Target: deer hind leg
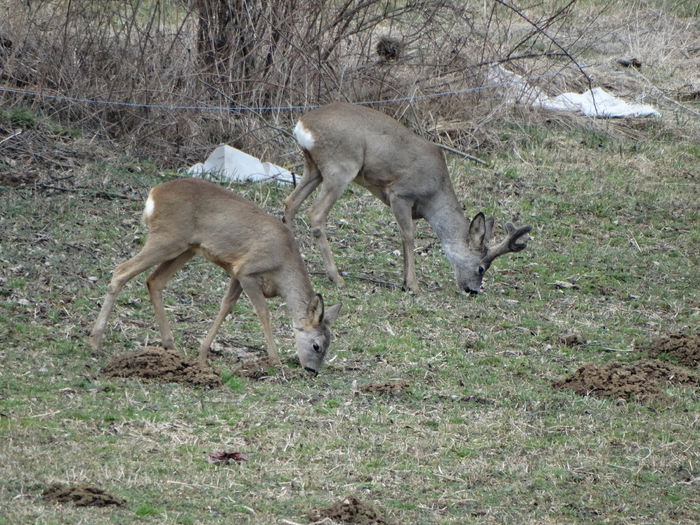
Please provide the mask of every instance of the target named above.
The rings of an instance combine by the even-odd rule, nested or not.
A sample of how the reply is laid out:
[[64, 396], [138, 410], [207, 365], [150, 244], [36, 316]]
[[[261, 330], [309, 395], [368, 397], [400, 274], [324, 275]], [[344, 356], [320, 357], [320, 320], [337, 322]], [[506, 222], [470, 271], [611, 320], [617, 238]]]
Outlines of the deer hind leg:
[[201, 365], [207, 365], [208, 361], [209, 350], [216, 334], [220, 326], [237, 301], [241, 294], [242, 290], [241, 284], [236, 278], [232, 278], [226, 293], [222, 299], [220, 310], [211, 327], [206, 337], [202, 342], [200, 346], [198, 359]]
[[188, 247], [165, 245], [149, 239], [139, 253], [132, 258], [118, 265], [114, 272], [103, 301], [101, 309], [90, 335], [90, 344], [95, 351], [100, 348], [108, 317], [112, 310], [117, 296], [127, 282], [152, 266], [176, 257]]
[[174, 259], [161, 263], [153, 273], [147, 278], [147, 285], [151, 301], [154, 309], [156, 320], [160, 330], [161, 336], [161, 343], [164, 349], [174, 349], [175, 347], [173, 336], [163, 305], [162, 292], [167, 282], [171, 280], [175, 273], [183, 267], [195, 254], [195, 250], [187, 250]]
[[331, 208], [347, 186], [356, 176], [357, 170], [330, 169], [324, 172], [323, 182], [319, 195], [311, 207], [309, 213], [311, 232], [317, 243], [325, 264], [326, 272], [331, 281], [340, 287], [344, 286], [344, 281], [337, 269], [326, 234], [326, 226], [327, 218]]
[[415, 255], [414, 251], [415, 229], [412, 212], [412, 202], [399, 197], [394, 197], [390, 199], [390, 206], [399, 226], [401, 234], [402, 240], [403, 263], [404, 269], [404, 289], [407, 291], [415, 291], [419, 287], [415, 272]]
[[269, 359], [274, 364], [279, 365], [281, 363], [272, 332], [268, 308], [266, 299], [256, 277], [247, 276], [239, 278], [242, 289], [248, 297], [251, 302], [262, 325]]
[[319, 169], [311, 159], [306, 151], [304, 151], [305, 162], [304, 163], [304, 174], [302, 179], [292, 193], [284, 200], [284, 222], [293, 230], [293, 221], [299, 207], [302, 203], [318, 186], [322, 180]]

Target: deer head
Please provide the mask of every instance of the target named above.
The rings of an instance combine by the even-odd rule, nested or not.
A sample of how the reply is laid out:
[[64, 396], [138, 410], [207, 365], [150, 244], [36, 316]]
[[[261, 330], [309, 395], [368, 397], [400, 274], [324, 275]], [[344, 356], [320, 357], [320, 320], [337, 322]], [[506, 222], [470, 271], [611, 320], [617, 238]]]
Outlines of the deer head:
[[325, 310], [323, 299], [320, 294], [316, 294], [308, 304], [306, 318], [301, 325], [294, 327], [295, 343], [296, 350], [301, 366], [306, 370], [316, 375], [322, 364], [331, 341], [330, 325], [336, 320], [340, 311], [341, 304], [336, 304]]
[[483, 213], [479, 212], [472, 220], [469, 226], [467, 241], [467, 249], [464, 256], [455, 266], [456, 279], [460, 289], [469, 294], [476, 294], [480, 292], [484, 275], [495, 258], [510, 252], [519, 252], [527, 247], [527, 238], [521, 242], [518, 241], [532, 230], [530, 225], [516, 229], [512, 223], [508, 222], [504, 225], [507, 236], [500, 244], [493, 246], [487, 246], [492, 239], [495, 220], [494, 216], [486, 220]]

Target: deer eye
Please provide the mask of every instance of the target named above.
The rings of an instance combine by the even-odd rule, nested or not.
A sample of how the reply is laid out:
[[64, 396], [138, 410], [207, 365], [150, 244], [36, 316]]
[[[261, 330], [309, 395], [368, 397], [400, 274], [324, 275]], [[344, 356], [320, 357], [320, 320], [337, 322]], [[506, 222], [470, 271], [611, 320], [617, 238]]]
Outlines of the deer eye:
[[320, 347], [318, 343], [313, 343], [313, 345], [312, 346], [314, 351], [318, 352], [320, 351]]
[[479, 275], [483, 275], [485, 272], [485, 267], [483, 265], [479, 265], [478, 270]]

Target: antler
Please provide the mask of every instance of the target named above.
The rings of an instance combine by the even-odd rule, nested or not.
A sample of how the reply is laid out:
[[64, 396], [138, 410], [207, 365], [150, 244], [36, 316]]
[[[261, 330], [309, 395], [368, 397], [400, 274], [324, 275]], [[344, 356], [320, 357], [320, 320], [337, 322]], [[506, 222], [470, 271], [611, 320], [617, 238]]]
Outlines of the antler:
[[527, 244], [527, 238], [522, 242], [517, 242], [520, 238], [528, 234], [532, 229], [530, 225], [525, 226], [518, 229], [511, 223], [507, 222], [504, 226], [507, 234], [506, 238], [498, 245], [488, 248], [487, 254], [485, 258], [489, 263], [499, 256], [511, 252], [517, 252], [526, 248]]

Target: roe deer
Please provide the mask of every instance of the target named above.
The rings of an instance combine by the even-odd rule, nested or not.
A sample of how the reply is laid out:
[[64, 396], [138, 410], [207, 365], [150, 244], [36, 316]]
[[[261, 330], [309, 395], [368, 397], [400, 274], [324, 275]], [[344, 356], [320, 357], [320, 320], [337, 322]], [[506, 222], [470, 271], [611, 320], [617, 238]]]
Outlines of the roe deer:
[[524, 250], [527, 240], [517, 242], [532, 229], [528, 226], [517, 229], [510, 223], [506, 224], [507, 237], [495, 247], [487, 246], [493, 234], [494, 218], [486, 219], [480, 211], [470, 223], [465, 217], [454, 192], [444, 158], [438, 146], [423, 139], [392, 118], [378, 111], [361, 106], [336, 102], [311, 111], [301, 117], [293, 132], [304, 156], [304, 176], [294, 191], [285, 201], [285, 222], [290, 226], [301, 203], [321, 184], [320, 192], [309, 212], [311, 231], [319, 246], [329, 279], [341, 287], [344, 283], [335, 264], [325, 232], [325, 225], [329, 211], [348, 184], [353, 181], [367, 189], [391, 208], [401, 231], [404, 266], [404, 289], [417, 290], [414, 256], [414, 219], [425, 218], [439, 237], [444, 251], [453, 268], [460, 290], [475, 294], [480, 291], [484, 273], [495, 258], [506, 253]]
[[220, 310], [199, 350], [199, 361], [206, 365], [210, 346], [219, 327], [243, 291], [248, 296], [262, 324], [269, 358], [280, 365], [265, 299], [281, 295], [291, 314], [297, 354], [301, 364], [307, 371], [317, 374], [330, 343], [330, 325], [338, 316], [341, 305], [337, 304], [325, 309], [321, 295], [314, 292], [296, 242], [290, 229], [277, 219], [267, 214], [251, 202], [213, 183], [198, 179], [180, 179], [158, 185], [151, 189], [142, 216], [149, 230], [145, 245], [136, 256], [117, 266], [107, 290], [102, 307], [91, 334], [91, 346], [96, 349], [100, 347], [107, 320], [117, 295], [129, 280], [154, 265], [159, 265], [146, 281], [161, 334], [163, 348], [174, 348], [173, 336], [164, 311], [162, 292], [166, 284], [197, 252], [224, 269], [232, 278], [221, 304]]

